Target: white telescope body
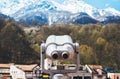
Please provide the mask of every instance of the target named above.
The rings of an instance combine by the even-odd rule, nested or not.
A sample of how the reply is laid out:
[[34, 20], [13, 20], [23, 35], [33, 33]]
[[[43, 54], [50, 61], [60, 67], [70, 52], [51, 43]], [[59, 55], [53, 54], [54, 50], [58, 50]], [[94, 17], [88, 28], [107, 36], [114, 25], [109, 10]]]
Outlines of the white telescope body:
[[70, 36], [66, 35], [60, 36], [50, 35], [47, 39], [45, 44], [42, 44], [42, 51], [44, 48], [46, 55], [46, 57], [52, 59], [69, 59], [73, 58], [74, 54], [76, 50], [77, 48], [78, 50], [79, 44], [77, 43], [73, 43], [73, 42]]

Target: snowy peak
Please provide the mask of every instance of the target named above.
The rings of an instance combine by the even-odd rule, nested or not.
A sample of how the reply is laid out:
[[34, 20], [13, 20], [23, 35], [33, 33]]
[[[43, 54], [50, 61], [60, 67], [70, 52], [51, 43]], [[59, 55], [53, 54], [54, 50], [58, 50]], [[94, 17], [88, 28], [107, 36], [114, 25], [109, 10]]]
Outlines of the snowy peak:
[[84, 1], [82, 0], [66, 0], [62, 3], [64, 4], [68, 4], [72, 2], [73, 3], [77, 3], [75, 4], [80, 3], [84, 3]]
[[104, 10], [116, 16], [118, 16], [119, 15], [120, 17], [120, 12], [113, 8], [110, 7], [105, 9]]
[[52, 11], [56, 11], [57, 9], [57, 7], [49, 0], [40, 0], [42, 1], [38, 1], [30, 4], [25, 7], [20, 8], [20, 9], [13, 14], [14, 15], [21, 13], [20, 14], [30, 13], [41, 12]]
[[[58, 3], [57, 3], [53, 0], [42, 0], [41, 3], [41, 4], [44, 8], [42, 9], [46, 9], [48, 11], [56, 11], [60, 9], [57, 5], [61, 5]], [[38, 5], [40, 5], [39, 3]], [[41, 8], [40, 6], [39, 8]]]
[[[0, 0], [0, 12], [4, 14], [8, 15], [12, 17], [16, 20], [18, 21], [21, 20], [29, 21], [29, 23], [33, 22], [37, 22], [36, 21], [40, 23], [40, 22], [44, 24], [44, 22], [50, 22], [50, 24], [59, 22], [57, 23], [63, 22], [67, 23], [71, 22], [76, 23], [77, 20], [77, 23], [81, 23], [81, 21], [85, 21], [83, 22], [86, 23], [86, 21], [93, 22], [90, 20], [94, 20], [93, 24], [94, 23], [98, 22], [102, 22], [106, 20], [107, 19], [108, 21], [108, 17], [111, 16], [120, 16], [120, 12], [112, 8], [103, 9], [99, 9], [93, 6], [88, 4], [83, 0], [65, 0], [62, 4], [58, 3], [53, 0]], [[114, 17], [115, 19], [117, 18], [115, 17]]]
[[10, 15], [14, 13], [20, 9], [27, 6], [31, 4], [35, 4], [33, 3], [40, 1], [38, 0], [1, 0], [0, 3], [0, 12], [1, 12], [7, 15]]
[[67, 11], [73, 13], [75, 13], [84, 12], [88, 14], [92, 17], [95, 18], [97, 16], [102, 16], [106, 14], [107, 12], [107, 16], [109, 13], [109, 15], [113, 14], [114, 15], [120, 15], [120, 12], [112, 8], [102, 9], [104, 10], [98, 9], [84, 2], [86, 1], [83, 0], [66, 0], [61, 4], [58, 3], [53, 0], [0, 0], [0, 12], [5, 13], [3, 14], [9, 15], [13, 14], [19, 11], [21, 10], [19, 9], [22, 9], [29, 8], [29, 7], [33, 9], [33, 10], [37, 8], [41, 8], [41, 10], [45, 10], [48, 11], [46, 10], [50, 11], [48, 10], [63, 11]]
[[94, 9], [96, 9], [90, 5], [86, 3], [82, 0], [65, 0], [63, 4], [63, 6], [66, 8], [63, 8], [70, 12], [74, 13], [83, 12], [87, 12], [92, 13], [90, 12]]
[[0, 3], [0, 12], [1, 12], [7, 15], [11, 15], [19, 11], [21, 10], [19, 9], [24, 9], [29, 7], [33, 9], [33, 10], [39, 7], [39, 8], [47, 10], [50, 10], [57, 7], [55, 6], [54, 6], [53, 2], [55, 1], [51, 0], [1, 0]]

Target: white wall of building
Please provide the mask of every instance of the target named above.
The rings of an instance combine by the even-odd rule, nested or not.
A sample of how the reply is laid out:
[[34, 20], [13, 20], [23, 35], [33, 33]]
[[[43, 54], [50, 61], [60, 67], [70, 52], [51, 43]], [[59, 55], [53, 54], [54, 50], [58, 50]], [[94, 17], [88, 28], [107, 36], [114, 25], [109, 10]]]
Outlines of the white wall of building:
[[108, 73], [107, 76], [108, 78], [113, 79], [120, 79], [120, 73]]
[[10, 74], [12, 78], [13, 79], [26, 79], [25, 74], [25, 72], [18, 68], [14, 65], [11, 65], [10, 68]]
[[106, 79], [106, 76], [100, 76], [102, 77], [95, 76], [94, 75], [92, 79]]

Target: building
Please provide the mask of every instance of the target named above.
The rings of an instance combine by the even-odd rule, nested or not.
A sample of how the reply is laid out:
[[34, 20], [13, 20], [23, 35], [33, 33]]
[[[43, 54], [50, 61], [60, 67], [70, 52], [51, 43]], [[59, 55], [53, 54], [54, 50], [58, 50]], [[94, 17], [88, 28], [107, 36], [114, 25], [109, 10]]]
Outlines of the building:
[[11, 65], [10, 68], [10, 74], [12, 78], [13, 79], [26, 79], [25, 76], [25, 72], [19, 68], [14, 65]]
[[[92, 74], [86, 71], [86, 67], [81, 65], [79, 67], [79, 71], [78, 71], [74, 73], [69, 73], [66, 75], [70, 78], [68, 79], [92, 79]], [[69, 70], [74, 70], [76, 67], [77, 66], [73, 64], [69, 64], [68, 66], [68, 64], [64, 67]]]
[[84, 65], [86, 66], [86, 70], [90, 73], [92, 74], [92, 79], [106, 79], [107, 77], [107, 72], [104, 71], [101, 65]]
[[120, 79], [120, 73], [118, 73], [112, 68], [104, 68], [104, 69], [107, 73], [107, 78], [110, 79]]
[[10, 68], [11, 64], [0, 64], [0, 79], [11, 79], [10, 72]]
[[85, 71], [85, 70], [81, 70], [75, 73], [70, 73], [67, 75], [71, 78], [69, 79], [92, 79], [92, 74]]
[[[107, 72], [103, 70], [102, 66], [100, 65], [86, 65], [84, 66], [80, 65], [79, 67], [79, 71], [78, 71], [74, 73], [68, 73], [64, 76], [66, 76], [70, 79], [107, 79]], [[62, 67], [62, 69], [67, 70], [73, 70], [77, 67], [76, 66], [75, 64], [65, 64], [61, 65], [65, 67]], [[58, 69], [58, 68], [57, 67], [57, 69]], [[61, 69], [60, 68], [60, 70], [61, 70]]]
[[39, 70], [39, 66], [37, 64], [33, 64], [31, 65], [12, 65], [10, 68], [10, 73], [12, 77], [12, 79], [18, 79], [16, 78], [21, 79], [36, 79], [37, 77], [37, 67]]

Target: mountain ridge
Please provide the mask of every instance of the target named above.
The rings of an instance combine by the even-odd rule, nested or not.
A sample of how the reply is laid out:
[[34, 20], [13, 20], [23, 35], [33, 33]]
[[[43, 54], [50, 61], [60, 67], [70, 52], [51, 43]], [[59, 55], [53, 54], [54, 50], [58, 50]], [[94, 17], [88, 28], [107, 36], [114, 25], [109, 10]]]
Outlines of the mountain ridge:
[[[36, 0], [30, 0], [29, 4], [28, 2], [27, 4], [27, 0], [22, 2], [21, 0], [21, 2], [16, 0], [8, 0], [9, 1], [13, 1], [12, 5], [16, 3], [16, 5], [14, 5], [15, 7], [18, 3], [18, 5], [21, 5], [23, 2], [23, 6], [21, 7], [16, 7], [18, 8], [14, 10], [16, 11], [10, 12], [9, 13], [11, 14], [6, 14], [12, 17], [16, 20], [18, 21], [20, 20], [24, 20], [27, 24], [28, 22], [28, 24], [33, 22], [33, 21], [37, 23], [38, 24], [46, 24], [63, 23], [69, 23], [72, 22], [73, 24], [76, 19], [77, 21], [77, 18], [81, 18], [82, 17], [83, 19], [81, 19], [87, 21], [84, 18], [84, 15], [77, 15], [81, 13], [81, 12], [84, 13], [88, 14], [86, 18], [91, 18], [97, 21], [102, 22], [104, 21], [107, 22], [109, 15], [110, 17], [112, 16], [116, 17], [116, 18], [113, 19], [116, 19], [118, 17], [116, 16], [120, 16], [120, 12], [112, 8], [103, 9], [99, 9], [90, 5], [86, 3], [82, 0], [66, 0], [61, 4], [58, 3], [52, 0], [40, 0], [42, 1]], [[12, 6], [11, 9], [9, 10], [12, 10]], [[4, 8], [3, 11], [5, 10]], [[15, 1], [15, 3], [13, 2]], [[0, 11], [2, 11], [1, 9]]]

